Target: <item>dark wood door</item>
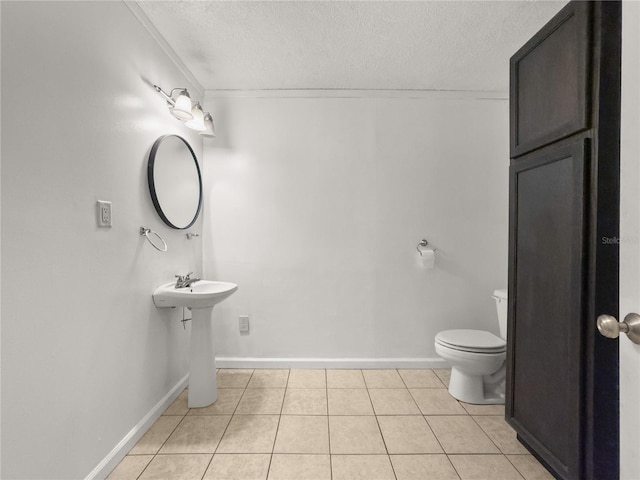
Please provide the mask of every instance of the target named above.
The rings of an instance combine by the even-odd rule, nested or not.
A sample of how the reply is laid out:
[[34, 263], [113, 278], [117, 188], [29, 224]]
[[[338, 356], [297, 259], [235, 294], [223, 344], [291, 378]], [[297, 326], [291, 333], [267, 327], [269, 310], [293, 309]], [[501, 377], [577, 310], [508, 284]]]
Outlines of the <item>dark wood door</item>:
[[595, 319], [601, 313], [618, 310], [619, 141], [620, 109], [620, 33], [621, 11], [619, 2], [575, 2], [570, 3], [511, 58], [511, 139], [509, 269], [509, 306], [506, 419], [515, 429], [521, 442], [559, 479], [615, 479], [619, 477], [618, 359], [617, 342], [608, 342], [596, 334]]

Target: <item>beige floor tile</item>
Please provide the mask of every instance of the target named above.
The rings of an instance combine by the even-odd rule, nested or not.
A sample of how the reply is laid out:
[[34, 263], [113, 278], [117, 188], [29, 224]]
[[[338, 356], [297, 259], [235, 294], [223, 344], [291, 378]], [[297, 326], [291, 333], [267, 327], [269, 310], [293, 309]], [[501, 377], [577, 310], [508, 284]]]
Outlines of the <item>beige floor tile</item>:
[[384, 441], [389, 454], [396, 454], [443, 453], [443, 451], [434, 435], [423, 416], [409, 416], [399, 415], [397, 416], [381, 416], [377, 417]]
[[460, 401], [461, 406], [466, 410], [468, 414], [473, 415], [495, 415], [505, 417], [505, 405], [477, 405], [465, 403]]
[[180, 455], [156, 455], [139, 478], [141, 480], [200, 480], [205, 472], [212, 456], [207, 454], [184, 454]]
[[366, 388], [363, 375], [361, 370], [326, 370], [327, 378], [327, 387], [330, 388]]
[[474, 420], [478, 423], [483, 430], [497, 446], [503, 454], [528, 454], [528, 452], [522, 444], [516, 439], [516, 433], [507, 423], [502, 416], [473, 416]]
[[449, 458], [462, 480], [523, 480], [523, 478], [504, 455], [450, 455]]
[[506, 455], [507, 459], [511, 462], [525, 479], [526, 480], [553, 480], [553, 476], [531, 455]]
[[420, 410], [416, 404], [408, 390], [404, 389], [373, 389], [369, 388], [369, 393], [376, 415], [421, 415]]
[[268, 477], [269, 480], [331, 480], [331, 465], [329, 455], [303, 455], [281, 454], [274, 454], [272, 459]]
[[218, 389], [216, 402], [209, 406], [201, 408], [194, 408], [190, 409], [188, 414], [189, 416], [196, 415], [210, 415], [233, 414], [244, 391], [244, 389], [233, 389], [229, 388], [227, 389]]
[[217, 388], [245, 388], [247, 385], [253, 373], [253, 369], [220, 369], [217, 374]]
[[452, 397], [446, 389], [412, 389], [409, 390], [411, 394], [421, 411], [425, 415], [466, 415], [467, 413], [462, 407], [456, 399]]
[[219, 442], [231, 418], [229, 415], [218, 415], [214, 416], [186, 416], [178, 426], [161, 449], [159, 454], [196, 453], [214, 453]]
[[328, 409], [330, 415], [374, 415], [374, 411], [372, 405], [369, 395], [366, 389], [356, 389], [343, 388], [339, 389], [328, 389], [327, 393], [328, 397]]
[[326, 388], [326, 374], [324, 369], [291, 369], [287, 386], [289, 388]]
[[364, 370], [362, 371], [366, 384], [367, 388], [407, 388], [396, 370]]
[[282, 411], [282, 415], [327, 415], [327, 394], [326, 389], [295, 389], [287, 388], [285, 395]]
[[451, 371], [450, 369], [433, 369], [434, 372], [448, 389], [449, 383], [450, 379]]
[[149, 454], [156, 454], [183, 418], [182, 416], [161, 416], [156, 421], [132, 449], [129, 453], [130, 455]]
[[329, 416], [330, 448], [332, 454], [387, 454], [382, 438], [375, 416]]
[[215, 454], [203, 479], [204, 480], [266, 480], [268, 472], [271, 455], [267, 454]]
[[386, 455], [332, 455], [331, 461], [332, 465], [333, 480], [395, 480], [395, 478], [389, 457]]
[[459, 480], [459, 477], [446, 455], [391, 455], [390, 457], [397, 479], [398, 480]]
[[216, 453], [271, 453], [273, 448], [275, 438], [279, 420], [279, 415], [240, 415], [236, 414], [232, 418], [223, 437], [220, 442]]
[[107, 480], [136, 480], [154, 457], [153, 455], [128, 455], [120, 462], [107, 478]]
[[282, 409], [285, 389], [267, 388], [259, 388], [250, 389], [248, 388], [244, 393], [236, 409], [236, 414], [280, 414]]
[[184, 389], [180, 394], [174, 401], [163, 413], [163, 415], [178, 415], [182, 416], [187, 414], [189, 410], [188, 403], [188, 389]]
[[289, 370], [277, 369], [255, 369], [247, 388], [286, 388], [289, 375]]
[[418, 369], [414, 370], [402, 369], [398, 371], [405, 384], [408, 388], [446, 388], [444, 384], [436, 374], [431, 369]]
[[324, 416], [283, 416], [280, 420], [274, 449], [274, 453], [309, 454], [329, 454], [329, 442], [328, 417]]
[[496, 453], [500, 453], [498, 449], [488, 437], [470, 416], [427, 416], [426, 420], [446, 453], [451, 454]]

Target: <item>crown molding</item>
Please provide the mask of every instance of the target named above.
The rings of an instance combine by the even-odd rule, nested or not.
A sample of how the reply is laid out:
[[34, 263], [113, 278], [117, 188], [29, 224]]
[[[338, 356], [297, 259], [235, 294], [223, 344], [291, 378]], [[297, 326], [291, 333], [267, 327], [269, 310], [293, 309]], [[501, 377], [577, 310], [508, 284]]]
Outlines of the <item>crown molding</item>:
[[130, 0], [123, 0], [123, 2], [129, 9], [140, 23], [157, 43], [181, 72], [193, 86], [200, 98], [204, 98], [205, 90], [196, 77], [185, 64], [158, 30], [136, 1]]

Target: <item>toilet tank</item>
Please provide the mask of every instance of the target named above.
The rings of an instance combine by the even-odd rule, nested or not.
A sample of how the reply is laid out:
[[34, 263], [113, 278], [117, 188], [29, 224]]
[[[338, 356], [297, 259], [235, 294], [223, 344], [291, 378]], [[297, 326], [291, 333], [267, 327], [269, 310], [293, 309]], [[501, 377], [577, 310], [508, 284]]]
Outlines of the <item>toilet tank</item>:
[[507, 336], [507, 289], [499, 289], [494, 291], [493, 295], [496, 305], [499, 327], [499, 331], [500, 337], [506, 340]]

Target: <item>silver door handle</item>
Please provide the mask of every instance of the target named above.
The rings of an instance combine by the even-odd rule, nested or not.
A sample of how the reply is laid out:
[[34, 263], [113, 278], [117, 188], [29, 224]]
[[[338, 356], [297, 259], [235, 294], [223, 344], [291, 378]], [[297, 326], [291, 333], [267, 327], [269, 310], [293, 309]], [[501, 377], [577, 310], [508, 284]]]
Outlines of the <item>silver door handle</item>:
[[609, 338], [616, 338], [621, 334], [619, 332], [626, 333], [628, 337], [633, 343], [640, 344], [640, 316], [636, 313], [630, 313], [624, 317], [623, 322], [618, 322], [615, 317], [608, 315], [600, 315], [597, 319], [597, 328], [602, 335]]

